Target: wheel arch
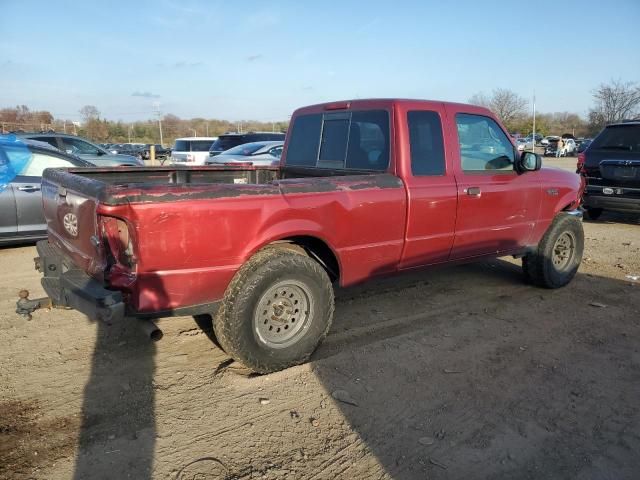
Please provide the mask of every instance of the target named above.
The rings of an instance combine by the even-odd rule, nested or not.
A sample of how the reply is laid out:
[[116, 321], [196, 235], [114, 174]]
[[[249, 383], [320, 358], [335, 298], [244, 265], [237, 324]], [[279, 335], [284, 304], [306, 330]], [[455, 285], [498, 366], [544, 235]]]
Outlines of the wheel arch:
[[290, 235], [284, 235], [279, 238], [273, 238], [263, 243], [251, 251], [250, 256], [265, 248], [278, 245], [285, 246], [289, 245], [301, 248], [310, 257], [319, 263], [327, 272], [332, 282], [338, 281], [341, 276], [342, 269], [339, 256], [326, 240], [322, 238], [314, 232], [313, 234], [305, 233]]

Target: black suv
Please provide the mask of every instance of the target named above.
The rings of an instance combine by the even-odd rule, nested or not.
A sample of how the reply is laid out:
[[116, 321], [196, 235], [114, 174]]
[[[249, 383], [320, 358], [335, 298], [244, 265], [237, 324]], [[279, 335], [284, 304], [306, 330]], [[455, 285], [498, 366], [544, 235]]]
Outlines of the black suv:
[[215, 156], [233, 147], [247, 143], [265, 141], [285, 141], [285, 133], [257, 132], [249, 132], [247, 133], [231, 133], [220, 135], [216, 141], [212, 145], [209, 151], [209, 156]]
[[597, 219], [604, 210], [635, 213], [640, 213], [640, 120], [609, 125], [594, 139], [585, 151], [578, 155], [578, 173], [586, 177], [587, 185], [583, 200], [583, 205], [586, 210], [587, 218]]

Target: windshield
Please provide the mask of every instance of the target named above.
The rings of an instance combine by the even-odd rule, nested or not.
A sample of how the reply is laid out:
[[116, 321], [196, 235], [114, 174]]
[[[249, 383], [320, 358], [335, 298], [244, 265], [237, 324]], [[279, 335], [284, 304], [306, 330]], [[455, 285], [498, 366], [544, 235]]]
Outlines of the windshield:
[[248, 143], [237, 146], [228, 150], [224, 151], [224, 154], [233, 155], [240, 155], [247, 156], [253, 154], [265, 146], [263, 145], [265, 144], [256, 142], [257, 143]]
[[180, 152], [207, 152], [211, 148], [212, 142], [208, 140], [176, 140], [173, 150]]
[[640, 150], [640, 125], [618, 125], [605, 128], [597, 138], [593, 140], [590, 146], [590, 150], [621, 150], [636, 151]]

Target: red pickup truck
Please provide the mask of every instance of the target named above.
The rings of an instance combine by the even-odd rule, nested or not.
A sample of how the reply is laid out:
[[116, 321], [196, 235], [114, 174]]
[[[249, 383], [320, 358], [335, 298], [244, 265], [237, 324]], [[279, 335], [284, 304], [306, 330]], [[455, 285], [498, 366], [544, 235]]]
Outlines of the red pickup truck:
[[489, 110], [475, 106], [431, 101], [379, 99], [339, 102], [305, 107], [293, 113], [280, 168], [234, 167], [80, 169], [46, 169], [41, 186], [49, 239], [39, 243], [36, 265], [43, 275], [42, 284], [55, 305], [66, 305], [107, 321], [133, 317], [148, 319], [178, 315], [212, 313], [216, 338], [229, 355], [257, 372], [271, 372], [306, 360], [329, 331], [334, 310], [333, 282], [345, 287], [377, 277], [432, 265], [510, 255], [522, 258], [525, 277], [537, 285], [555, 289], [571, 281], [582, 259], [583, 237], [579, 204], [584, 186], [579, 174], [541, 167], [541, 156], [529, 152], [519, 153], [503, 127]]

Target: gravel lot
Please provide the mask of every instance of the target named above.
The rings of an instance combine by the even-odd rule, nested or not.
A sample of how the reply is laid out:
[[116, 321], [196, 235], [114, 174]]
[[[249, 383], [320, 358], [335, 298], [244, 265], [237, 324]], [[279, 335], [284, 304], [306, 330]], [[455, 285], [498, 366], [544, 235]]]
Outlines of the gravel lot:
[[[43, 294], [33, 267], [34, 246], [0, 248], [0, 479], [126, 478], [217, 479], [223, 478], [388, 479], [527, 478], [638, 479], [640, 463], [640, 283], [626, 276], [640, 274], [640, 218], [605, 214], [599, 222], [585, 222], [586, 245], [584, 262], [575, 281], [563, 290], [542, 290], [523, 284], [518, 260], [506, 259], [403, 276], [338, 292], [336, 317], [332, 331], [310, 363], [268, 376], [249, 376], [237, 369], [209, 339], [206, 318], [197, 325], [191, 317], [162, 320], [164, 340], [150, 344], [133, 324], [111, 326], [90, 321], [75, 311], [37, 312], [29, 323], [14, 313], [18, 289], [29, 288], [34, 298]], [[576, 159], [544, 160], [572, 170]]]

